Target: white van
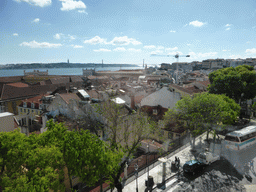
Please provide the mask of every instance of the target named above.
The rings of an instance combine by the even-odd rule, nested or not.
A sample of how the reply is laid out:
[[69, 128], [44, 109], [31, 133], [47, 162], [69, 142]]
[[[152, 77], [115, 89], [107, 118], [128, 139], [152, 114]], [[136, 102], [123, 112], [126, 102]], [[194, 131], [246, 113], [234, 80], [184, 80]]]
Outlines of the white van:
[[219, 155], [208, 152], [203, 152], [205, 153], [200, 153], [198, 156], [198, 160], [204, 163], [205, 164], [209, 164], [209, 165], [214, 162], [220, 159], [220, 156]]

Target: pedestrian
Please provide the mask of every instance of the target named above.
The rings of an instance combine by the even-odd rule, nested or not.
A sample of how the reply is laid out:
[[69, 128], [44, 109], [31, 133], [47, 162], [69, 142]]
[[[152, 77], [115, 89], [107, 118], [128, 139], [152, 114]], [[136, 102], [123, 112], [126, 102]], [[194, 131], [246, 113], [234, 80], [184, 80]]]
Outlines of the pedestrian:
[[178, 168], [180, 164], [180, 158], [178, 156]]

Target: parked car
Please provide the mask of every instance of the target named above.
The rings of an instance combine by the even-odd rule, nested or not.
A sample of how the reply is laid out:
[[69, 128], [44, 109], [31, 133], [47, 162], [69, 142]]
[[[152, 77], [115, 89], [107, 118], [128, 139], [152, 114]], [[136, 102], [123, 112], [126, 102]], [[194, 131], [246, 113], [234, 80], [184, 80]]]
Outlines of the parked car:
[[204, 164], [208, 164], [209, 165], [214, 162], [218, 160], [220, 160], [220, 156], [216, 154], [209, 152], [203, 152], [205, 153], [200, 153], [198, 156], [198, 160], [204, 163]]
[[195, 174], [203, 170], [206, 166], [206, 164], [204, 164], [204, 163], [200, 161], [195, 159], [195, 160], [188, 161], [183, 165], [183, 169], [184, 173], [190, 173], [194, 175]]

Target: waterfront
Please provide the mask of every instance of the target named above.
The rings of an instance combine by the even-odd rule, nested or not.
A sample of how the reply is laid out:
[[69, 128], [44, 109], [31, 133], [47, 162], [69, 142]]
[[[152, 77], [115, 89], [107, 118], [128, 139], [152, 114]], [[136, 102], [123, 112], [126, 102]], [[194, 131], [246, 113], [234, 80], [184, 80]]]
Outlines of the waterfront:
[[[82, 69], [84, 68], [51, 68], [49, 69], [36, 69], [37, 70], [44, 71], [48, 70], [49, 75], [82, 75]], [[23, 76], [24, 74], [24, 70], [22, 69], [16, 69], [12, 70], [0, 70], [0, 77], [15, 76]], [[95, 68], [96, 71], [116, 71], [126, 69], [131, 70], [138, 69], [142, 69], [142, 65], [137, 66], [136, 64], [136, 67], [121, 67], [123, 68], [117, 67], [111, 67]], [[34, 69], [27, 69], [26, 72], [32, 72]]]

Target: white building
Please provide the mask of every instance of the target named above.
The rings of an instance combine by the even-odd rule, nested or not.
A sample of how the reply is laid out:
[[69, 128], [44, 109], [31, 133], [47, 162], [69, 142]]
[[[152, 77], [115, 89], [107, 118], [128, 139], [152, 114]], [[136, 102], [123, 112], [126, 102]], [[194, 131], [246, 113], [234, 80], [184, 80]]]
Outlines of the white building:
[[14, 131], [18, 126], [19, 125], [18, 122], [15, 117], [13, 113], [5, 112], [1, 113], [0, 114], [0, 130], [1, 132], [5, 132]]

